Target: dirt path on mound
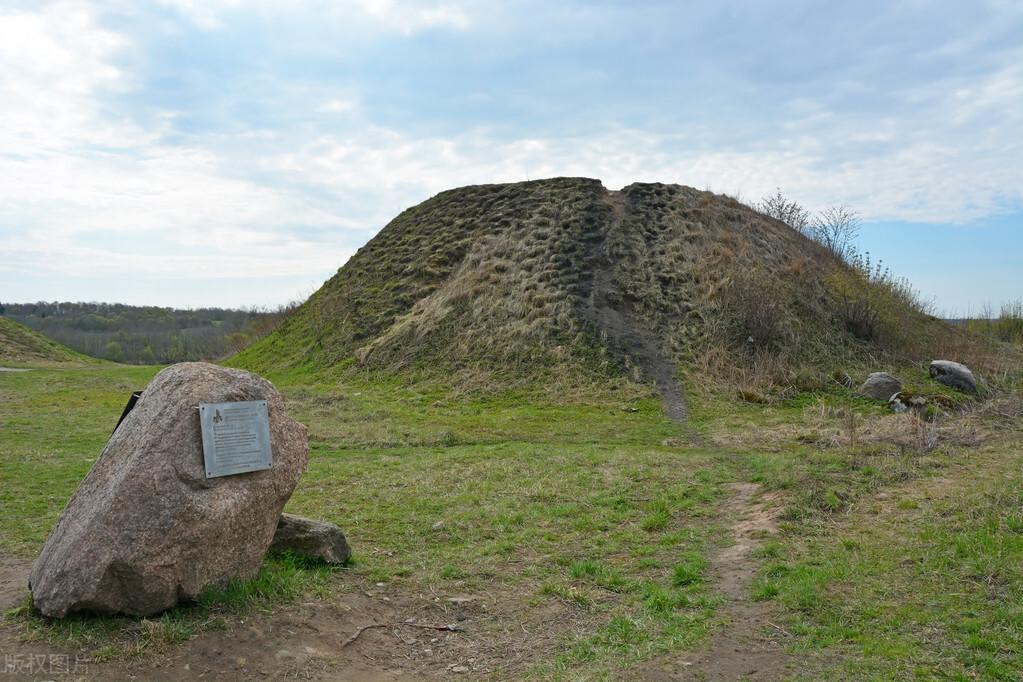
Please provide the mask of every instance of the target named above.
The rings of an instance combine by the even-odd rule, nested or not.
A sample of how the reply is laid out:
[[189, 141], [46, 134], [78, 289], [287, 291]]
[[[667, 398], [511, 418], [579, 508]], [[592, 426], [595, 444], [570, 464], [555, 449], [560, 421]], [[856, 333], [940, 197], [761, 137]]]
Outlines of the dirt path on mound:
[[[687, 418], [687, 406], [682, 388], [676, 377], [676, 367], [664, 354], [657, 338], [648, 328], [643, 320], [634, 312], [630, 303], [623, 300], [613, 280], [612, 267], [602, 252], [603, 243], [599, 242], [593, 247], [588, 260], [592, 268], [592, 282], [583, 315], [586, 320], [595, 326], [598, 332], [603, 333], [612, 349], [626, 356], [639, 367], [646, 379], [654, 382], [662, 399], [666, 413], [672, 420], [680, 422]], [[626, 210], [624, 193], [614, 190], [606, 195], [613, 212], [611, 230], [620, 229]]]

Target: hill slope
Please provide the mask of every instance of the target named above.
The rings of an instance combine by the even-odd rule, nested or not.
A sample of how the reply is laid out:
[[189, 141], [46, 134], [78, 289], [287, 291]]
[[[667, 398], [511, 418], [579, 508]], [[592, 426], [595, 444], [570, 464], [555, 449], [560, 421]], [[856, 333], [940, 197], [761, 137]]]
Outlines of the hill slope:
[[333, 276], [275, 332], [235, 357], [233, 363], [267, 372], [293, 367], [374, 369], [444, 373], [454, 381], [504, 386], [556, 376], [595, 378], [621, 376], [655, 383], [673, 417], [685, 414], [678, 370], [711, 364], [725, 370], [768, 356], [785, 366], [808, 365], [824, 369], [838, 361], [914, 350], [906, 340], [929, 338], [926, 328], [936, 323], [899, 298], [897, 288], [879, 284], [791, 228], [729, 198], [678, 185], [634, 184], [610, 193], [596, 179], [558, 178], [514, 184], [473, 186], [444, 192], [400, 214]]
[[0, 364], [49, 363], [82, 362], [84, 358], [73, 351], [8, 318], [0, 316]]

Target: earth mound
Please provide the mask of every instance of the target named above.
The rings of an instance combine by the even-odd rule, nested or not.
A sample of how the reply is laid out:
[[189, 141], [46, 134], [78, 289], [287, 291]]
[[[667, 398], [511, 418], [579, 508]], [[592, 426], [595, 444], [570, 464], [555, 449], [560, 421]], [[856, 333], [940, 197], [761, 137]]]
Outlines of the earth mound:
[[80, 362], [86, 359], [72, 350], [8, 318], [0, 316], [0, 365], [7, 363], [15, 364], [30, 363], [59, 363]]
[[799, 232], [729, 197], [678, 185], [640, 182], [612, 192], [592, 178], [558, 178], [520, 183], [472, 186], [444, 192], [399, 214], [273, 333], [236, 356], [231, 363], [265, 373], [292, 368], [433, 373], [464, 385], [510, 387], [558, 376], [590, 381], [613, 377], [655, 384], [672, 418], [686, 414], [680, 377], [738, 371], [769, 358], [783, 375], [805, 366], [829, 372], [848, 361], [895, 353], [923, 356], [931, 326], [940, 322], [917, 311], [895, 286], [882, 286]]

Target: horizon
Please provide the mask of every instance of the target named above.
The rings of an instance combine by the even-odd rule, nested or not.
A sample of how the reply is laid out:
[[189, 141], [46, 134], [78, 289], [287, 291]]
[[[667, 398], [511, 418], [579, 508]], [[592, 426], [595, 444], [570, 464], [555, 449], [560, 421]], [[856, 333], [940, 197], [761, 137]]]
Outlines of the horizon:
[[0, 252], [0, 297], [4, 302], [93, 301], [180, 308], [271, 308], [307, 297], [399, 212], [452, 187], [567, 175], [599, 178], [609, 189], [647, 180], [682, 184], [755, 201], [778, 188], [811, 210], [847, 204], [864, 218], [858, 247], [911, 281], [945, 318], [1023, 300], [1023, 107], [1023, 7], [994, 2], [968, 8], [926, 3], [873, 3], [821, 8], [807, 1], [763, 6], [713, 3], [516, 3], [498, 8], [467, 0], [428, 4], [375, 0], [342, 3], [215, 0], [201, 5], [183, 0], [133, 5], [73, 1], [44, 3], [14, 2], [0, 12], [0, 91], [8, 104], [0, 114]]

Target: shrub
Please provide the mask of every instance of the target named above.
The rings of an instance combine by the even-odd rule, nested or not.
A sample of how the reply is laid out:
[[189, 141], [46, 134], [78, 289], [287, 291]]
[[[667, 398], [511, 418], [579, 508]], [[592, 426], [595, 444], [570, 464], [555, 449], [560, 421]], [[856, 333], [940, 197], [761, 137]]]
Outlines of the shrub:
[[1003, 305], [997, 319], [992, 315], [989, 309], [981, 313], [980, 317], [968, 320], [966, 326], [971, 331], [1004, 342], [1018, 344], [1023, 344], [1023, 298]]
[[914, 317], [931, 313], [931, 304], [923, 300], [907, 279], [894, 276], [889, 268], [884, 267], [883, 262], [872, 263], [869, 253], [861, 254], [854, 252], [849, 261], [850, 268], [837, 268], [827, 276], [825, 283], [837, 317], [849, 332], [860, 339], [889, 345], [897, 345], [905, 341], [903, 331], [912, 327]]

